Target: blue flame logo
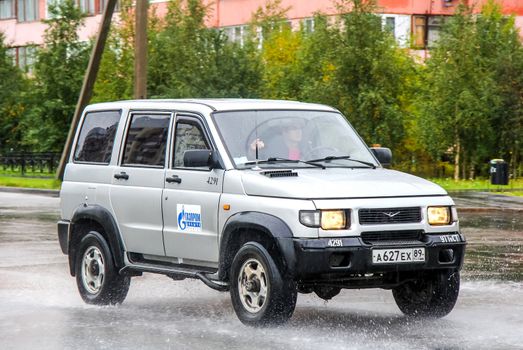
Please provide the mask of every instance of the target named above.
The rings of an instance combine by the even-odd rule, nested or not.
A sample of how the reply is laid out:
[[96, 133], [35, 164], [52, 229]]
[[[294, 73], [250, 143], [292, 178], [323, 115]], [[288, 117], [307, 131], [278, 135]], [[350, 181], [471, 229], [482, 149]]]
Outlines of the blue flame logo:
[[182, 207], [182, 211], [179, 213], [178, 218], [178, 225], [181, 230], [185, 230], [186, 228], [186, 223], [184, 219], [185, 214], [185, 210], [183, 206]]

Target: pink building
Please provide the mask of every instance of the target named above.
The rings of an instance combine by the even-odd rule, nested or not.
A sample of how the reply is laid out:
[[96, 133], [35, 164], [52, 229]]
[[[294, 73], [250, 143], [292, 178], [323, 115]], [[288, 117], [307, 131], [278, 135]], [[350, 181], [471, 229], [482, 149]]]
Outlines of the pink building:
[[[441, 26], [447, 16], [452, 15], [457, 5], [461, 0], [378, 0], [379, 12], [384, 24], [392, 30], [399, 44], [416, 48], [428, 48], [437, 40]], [[45, 25], [41, 21], [47, 17], [47, 3], [61, 0], [0, 0], [0, 31], [4, 33], [7, 43], [11, 47], [13, 56], [19, 66], [24, 67], [31, 64], [31, 54], [35, 45], [41, 45]], [[241, 41], [246, 32], [247, 24], [251, 19], [252, 13], [265, 4], [267, 0], [209, 0], [212, 4], [212, 13], [208, 21], [208, 26], [223, 28], [232, 41]], [[297, 29], [302, 22], [306, 29], [313, 30], [314, 25], [312, 19], [313, 14], [319, 11], [328, 15], [338, 14], [332, 0], [305, 1], [301, 0], [282, 0], [282, 7], [289, 8], [288, 15], [290, 23]], [[76, 0], [78, 4], [88, 15], [84, 27], [79, 34], [83, 41], [96, 34], [105, 0]], [[497, 0], [502, 4], [504, 13], [508, 15], [515, 15], [517, 25], [523, 29], [523, 0]], [[164, 13], [166, 6], [166, 0], [149, 0], [157, 9], [159, 14]], [[479, 8], [486, 0], [465, 0]]]

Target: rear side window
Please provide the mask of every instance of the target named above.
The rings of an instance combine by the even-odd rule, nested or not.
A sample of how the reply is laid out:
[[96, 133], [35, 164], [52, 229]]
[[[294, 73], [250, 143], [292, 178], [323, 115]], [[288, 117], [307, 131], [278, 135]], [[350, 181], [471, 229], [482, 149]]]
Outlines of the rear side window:
[[168, 133], [170, 118], [170, 114], [161, 115], [141, 114], [133, 114], [126, 141], [122, 165], [154, 166], [157, 167], [164, 166]]
[[101, 111], [99, 112], [91, 112], [87, 113], [84, 119], [80, 133], [75, 150], [74, 161], [79, 162], [99, 163], [106, 164], [110, 163], [114, 141], [121, 113], [120, 111]]

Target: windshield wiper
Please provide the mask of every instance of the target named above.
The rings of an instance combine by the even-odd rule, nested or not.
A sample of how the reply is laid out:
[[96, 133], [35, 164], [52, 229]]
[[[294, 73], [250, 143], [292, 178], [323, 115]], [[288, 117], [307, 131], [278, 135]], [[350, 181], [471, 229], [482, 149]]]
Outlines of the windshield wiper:
[[329, 162], [333, 160], [341, 160], [346, 159], [359, 163], [366, 165], [372, 168], [372, 169], [376, 169], [376, 165], [372, 163], [356, 159], [351, 158], [350, 154], [345, 156], [329, 156], [322, 158], [317, 159], [309, 160], [309, 162], [317, 162], [322, 161]]
[[293, 160], [284, 158], [276, 157], [270, 157], [266, 160], [264, 160], [250, 161], [242, 164], [245, 165], [265, 164], [270, 163], [288, 162], [297, 163], [302, 163], [310, 165], [324, 169], [326, 168], [324, 165], [318, 164], [313, 161], [297, 160]]

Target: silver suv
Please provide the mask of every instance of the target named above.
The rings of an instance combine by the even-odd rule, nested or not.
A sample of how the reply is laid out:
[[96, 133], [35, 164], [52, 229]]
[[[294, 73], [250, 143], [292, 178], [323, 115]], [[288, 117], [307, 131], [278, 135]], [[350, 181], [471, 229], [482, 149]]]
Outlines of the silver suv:
[[171, 100], [125, 101], [91, 105], [85, 109], [66, 170], [61, 191], [61, 219], [57, 227], [62, 251], [69, 256], [70, 274], [75, 277], [80, 294], [87, 304], [118, 304], [125, 299], [132, 277], [147, 272], [164, 274], [176, 280], [195, 277], [218, 291], [230, 291], [232, 303], [238, 317], [244, 324], [259, 325], [287, 322], [294, 311], [298, 293], [315, 293], [326, 301], [337, 295], [342, 288], [390, 288], [400, 310], [407, 315], [441, 317], [451, 312], [457, 299], [466, 242], [459, 230], [457, 214], [453, 201], [441, 187], [420, 178], [384, 168], [391, 160], [391, 151], [385, 148], [369, 149], [340, 112], [328, 106], [285, 101], [225, 100]]

